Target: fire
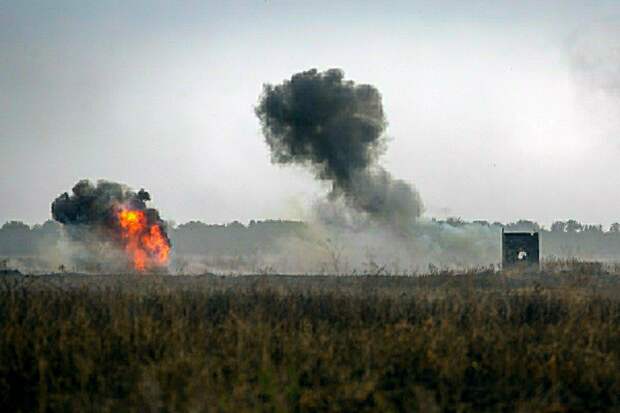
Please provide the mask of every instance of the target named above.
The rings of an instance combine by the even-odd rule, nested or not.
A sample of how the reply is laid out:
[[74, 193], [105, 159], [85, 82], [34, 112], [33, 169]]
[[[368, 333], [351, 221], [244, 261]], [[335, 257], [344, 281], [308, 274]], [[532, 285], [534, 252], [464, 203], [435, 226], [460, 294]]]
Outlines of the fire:
[[162, 266], [167, 263], [170, 251], [170, 245], [168, 239], [164, 234], [160, 225], [149, 223], [145, 212], [140, 210], [121, 209], [118, 214], [122, 237], [125, 242], [125, 249], [127, 253], [131, 258], [135, 269], [139, 271], [144, 271], [147, 267]]

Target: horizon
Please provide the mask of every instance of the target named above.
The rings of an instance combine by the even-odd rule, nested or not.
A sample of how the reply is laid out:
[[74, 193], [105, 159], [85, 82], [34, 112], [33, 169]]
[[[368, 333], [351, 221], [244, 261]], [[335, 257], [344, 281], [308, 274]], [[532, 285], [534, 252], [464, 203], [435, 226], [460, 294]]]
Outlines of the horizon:
[[[519, 219], [507, 222], [491, 221], [482, 219], [466, 220], [461, 217], [451, 217], [441, 218], [424, 216], [419, 219], [412, 225], [421, 224], [440, 223], [455, 226], [456, 222], [463, 225], [482, 225], [506, 227], [533, 224], [539, 227], [539, 231], [552, 231], [551, 225], [531, 220], [523, 219]], [[208, 226], [226, 227], [232, 224], [240, 224], [247, 228], [253, 224], [268, 223], [275, 223], [312, 224], [312, 222], [303, 220], [271, 218], [259, 219], [254, 218], [247, 221], [234, 220], [223, 222], [211, 222], [193, 219], [188, 221], [180, 222], [173, 220], [164, 220], [168, 228], [177, 229], [182, 226], [194, 223], [202, 224]], [[570, 221], [575, 222], [583, 227], [601, 227], [603, 232], [616, 232], [610, 230], [610, 227], [615, 225], [620, 224], [620, 220], [612, 223], [608, 226], [598, 223], [582, 222], [576, 219], [570, 218], [566, 220], [557, 220], [551, 223], [566, 223]], [[62, 224], [50, 217], [46, 220], [34, 223], [21, 220], [13, 220], [1, 221], [0, 229], [10, 223], [16, 222], [26, 225], [31, 229], [37, 226], [41, 226], [46, 223], [51, 222], [62, 226], [71, 224]]]

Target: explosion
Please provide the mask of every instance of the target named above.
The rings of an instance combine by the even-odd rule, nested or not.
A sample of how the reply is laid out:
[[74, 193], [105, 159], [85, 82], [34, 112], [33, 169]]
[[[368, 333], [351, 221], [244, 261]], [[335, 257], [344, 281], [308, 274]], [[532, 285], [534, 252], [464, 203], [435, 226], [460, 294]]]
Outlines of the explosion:
[[126, 242], [125, 250], [132, 259], [134, 268], [138, 271], [144, 271], [147, 267], [162, 266], [167, 264], [170, 248], [167, 238], [163, 234], [161, 228], [158, 224], [148, 224], [144, 211], [136, 210], [121, 209], [118, 213], [118, 217], [121, 230], [121, 238]]
[[156, 209], [147, 207], [146, 202], [150, 200], [150, 194], [142, 189], [136, 192], [121, 184], [99, 180], [96, 186], [87, 180], [82, 180], [73, 187], [71, 195], [65, 193], [59, 196], [52, 204], [52, 214], [55, 220], [64, 224], [67, 235], [85, 249], [91, 262], [102, 263], [108, 268], [119, 264], [118, 259], [111, 256], [126, 255], [126, 263], [138, 271], [161, 268], [167, 265], [171, 248], [170, 242], [166, 233], [166, 226]]

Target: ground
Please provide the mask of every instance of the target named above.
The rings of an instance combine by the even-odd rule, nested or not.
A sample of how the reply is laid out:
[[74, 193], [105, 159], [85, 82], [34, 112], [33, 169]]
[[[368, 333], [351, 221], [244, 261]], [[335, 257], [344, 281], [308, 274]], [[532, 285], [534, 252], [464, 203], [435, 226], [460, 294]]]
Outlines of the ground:
[[425, 276], [289, 276], [273, 275], [239, 276], [87, 275], [72, 274], [40, 276], [9, 275], [0, 276], [0, 404], [8, 411], [395, 411], [620, 411], [620, 276], [604, 270], [601, 266], [584, 264], [549, 268], [539, 274], [502, 274], [491, 271], [433, 274]]

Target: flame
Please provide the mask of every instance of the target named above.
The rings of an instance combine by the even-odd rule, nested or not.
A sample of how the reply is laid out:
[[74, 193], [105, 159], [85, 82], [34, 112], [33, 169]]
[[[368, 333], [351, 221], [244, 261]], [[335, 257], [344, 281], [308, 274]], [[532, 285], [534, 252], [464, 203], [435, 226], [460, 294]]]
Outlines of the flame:
[[121, 209], [118, 214], [122, 237], [125, 242], [125, 250], [132, 260], [134, 267], [137, 271], [144, 271], [147, 267], [162, 266], [167, 263], [170, 251], [170, 245], [159, 224], [149, 224], [145, 212], [140, 210]]

